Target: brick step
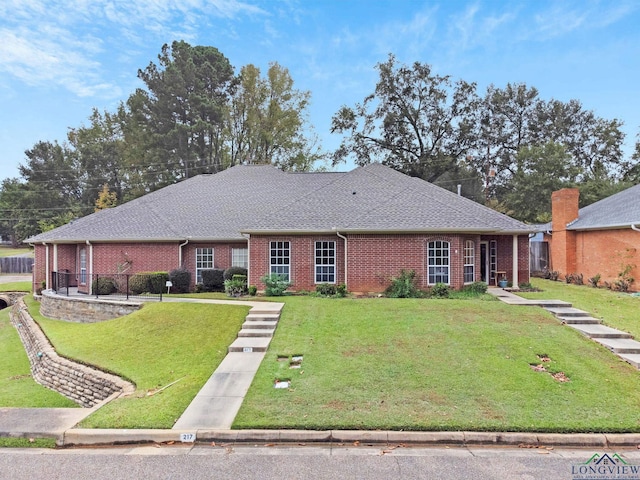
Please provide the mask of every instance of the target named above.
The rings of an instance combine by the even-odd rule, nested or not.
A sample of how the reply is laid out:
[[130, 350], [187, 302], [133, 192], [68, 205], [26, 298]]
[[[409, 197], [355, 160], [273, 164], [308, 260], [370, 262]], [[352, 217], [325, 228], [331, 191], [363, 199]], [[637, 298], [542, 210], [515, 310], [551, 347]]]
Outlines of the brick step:
[[556, 316], [569, 317], [590, 317], [590, 314], [587, 312], [576, 308], [566, 307], [543, 307], [543, 308]]
[[621, 354], [618, 356], [636, 368], [640, 369], [640, 354], [635, 353], [637, 354]]
[[275, 330], [263, 329], [257, 329], [243, 328], [238, 332], [238, 337], [272, 337]]
[[634, 337], [630, 334], [604, 325], [586, 324], [570, 324], [570, 326], [587, 336], [594, 339], [598, 338], [605, 339], [630, 339]]
[[616, 339], [598, 338], [594, 338], [594, 340], [613, 351], [614, 353], [619, 354], [640, 354], [640, 342], [630, 339]]
[[273, 321], [277, 322], [279, 320], [280, 316], [279, 314], [275, 313], [259, 313], [257, 314], [253, 313], [249, 313], [246, 317], [247, 322], [248, 321]]
[[573, 324], [600, 324], [602, 320], [592, 317], [575, 317], [557, 316], [558, 320], [570, 325]]
[[266, 351], [271, 340], [271, 337], [239, 337], [229, 346], [228, 351], [231, 352], [242, 352], [246, 353], [257, 352], [264, 352]]
[[242, 326], [242, 329], [266, 329], [273, 330], [277, 327], [277, 322], [271, 321], [245, 321]]

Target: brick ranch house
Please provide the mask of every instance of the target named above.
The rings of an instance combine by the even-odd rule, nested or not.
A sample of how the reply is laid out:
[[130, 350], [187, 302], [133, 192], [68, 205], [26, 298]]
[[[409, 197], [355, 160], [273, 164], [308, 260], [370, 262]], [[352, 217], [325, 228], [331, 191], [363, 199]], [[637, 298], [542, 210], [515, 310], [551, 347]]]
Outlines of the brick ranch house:
[[579, 210], [579, 190], [574, 188], [560, 190], [552, 193], [552, 217], [551, 230], [545, 233], [545, 240], [549, 242], [550, 260], [550, 270], [558, 271], [563, 279], [567, 274], [582, 273], [585, 281], [597, 274], [601, 274], [601, 281], [613, 282], [626, 265], [632, 265], [633, 269], [628, 274], [640, 282], [640, 184], [630, 188], [583, 208]]
[[528, 235], [531, 227], [472, 201], [417, 178], [412, 178], [380, 164], [371, 164], [348, 172], [286, 173], [271, 166], [236, 166], [216, 174], [201, 175], [164, 188], [119, 206], [92, 214], [26, 240], [35, 246], [34, 287], [44, 281], [49, 289], [53, 272], [70, 271], [80, 292], [90, 293], [92, 275], [172, 270], [181, 266], [191, 271], [193, 284], [201, 279], [201, 270], [237, 266], [248, 267], [248, 282], [262, 290], [261, 276], [272, 273], [288, 275], [294, 290], [314, 290], [319, 283], [345, 284], [351, 293], [381, 293], [401, 269], [416, 270], [421, 289], [442, 281], [456, 289], [476, 280], [494, 284], [498, 276], [505, 276], [515, 284], [529, 280]]

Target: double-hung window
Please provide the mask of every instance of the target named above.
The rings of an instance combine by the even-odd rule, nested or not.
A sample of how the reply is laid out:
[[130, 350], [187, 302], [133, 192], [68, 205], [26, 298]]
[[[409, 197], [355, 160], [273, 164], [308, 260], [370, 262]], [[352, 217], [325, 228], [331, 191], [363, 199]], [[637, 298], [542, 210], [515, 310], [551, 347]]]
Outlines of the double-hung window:
[[335, 268], [336, 262], [336, 241], [315, 241], [315, 283], [325, 283], [336, 284], [336, 272]]
[[79, 262], [80, 266], [79, 279], [81, 285], [86, 285], [87, 281], [87, 255], [86, 248], [81, 248], [79, 254]]
[[468, 240], [465, 242], [464, 253], [464, 283], [473, 283], [475, 280], [475, 244], [472, 240]]
[[437, 241], [432, 241], [428, 243], [428, 284], [433, 285], [439, 283], [449, 284], [450, 249], [449, 242], [439, 240]]
[[204, 248], [196, 248], [196, 283], [203, 283], [202, 274], [202, 270], [213, 269], [214, 267], [214, 249], [211, 247]]
[[232, 259], [231, 266], [236, 267], [248, 268], [248, 248], [232, 248]]
[[270, 275], [281, 275], [285, 277], [286, 281], [290, 281], [290, 241], [272, 241], [270, 244]]

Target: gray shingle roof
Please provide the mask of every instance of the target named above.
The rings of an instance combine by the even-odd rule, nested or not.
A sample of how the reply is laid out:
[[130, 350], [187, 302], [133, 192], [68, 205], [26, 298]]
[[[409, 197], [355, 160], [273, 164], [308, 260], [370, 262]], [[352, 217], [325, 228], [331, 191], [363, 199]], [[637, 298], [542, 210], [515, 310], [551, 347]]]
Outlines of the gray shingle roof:
[[28, 242], [138, 241], [213, 240], [243, 240], [242, 232], [328, 232], [336, 228], [343, 231], [388, 232], [465, 231], [483, 233], [524, 233], [532, 231], [531, 227], [472, 201], [419, 179], [409, 177], [379, 164], [372, 164], [346, 173], [285, 173], [271, 166], [237, 166], [214, 175], [202, 175], [164, 188], [114, 208], [100, 211], [48, 232], [29, 238]]
[[568, 230], [605, 229], [611, 228], [628, 227], [631, 225], [640, 225], [640, 185], [636, 185], [623, 191], [594, 203], [579, 210], [579, 218], [567, 227]]

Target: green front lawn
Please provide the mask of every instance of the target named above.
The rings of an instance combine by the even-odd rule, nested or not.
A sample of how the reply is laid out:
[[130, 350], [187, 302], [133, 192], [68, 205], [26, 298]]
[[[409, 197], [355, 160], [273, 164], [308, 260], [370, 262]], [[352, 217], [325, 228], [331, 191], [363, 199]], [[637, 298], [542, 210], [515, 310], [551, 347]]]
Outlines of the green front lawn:
[[[363, 429], [544, 431], [565, 432], [606, 432], [640, 431], [640, 372], [575, 331], [565, 326], [537, 307], [509, 306], [498, 302], [451, 300], [426, 300], [285, 298], [286, 305], [275, 337], [234, 423], [235, 428]], [[557, 381], [548, 373], [534, 371], [529, 364], [544, 364], [551, 373], [563, 372], [571, 381], [564, 383]], [[287, 361], [277, 360], [279, 356], [303, 355], [301, 370], [290, 369]], [[291, 389], [274, 389], [275, 379], [291, 379]], [[537, 355], [550, 356], [551, 362], [543, 362]]]
[[0, 246], [0, 257], [4, 257], [21, 255], [31, 253], [34, 251], [28, 247], [14, 248], [6, 246]]
[[77, 407], [78, 405], [65, 397], [36, 383], [31, 376], [29, 361], [16, 329], [10, 322], [9, 318], [10, 308], [0, 310], [0, 407], [20, 407], [24, 408], [33, 407]]
[[[103, 368], [136, 383], [137, 390], [132, 397], [118, 399], [105, 406], [81, 423], [84, 428], [170, 428], [186, 408], [226, 355], [228, 346], [236, 336], [249, 310], [249, 306], [148, 303], [141, 310], [121, 318], [93, 324], [80, 324], [47, 319], [38, 314], [38, 305], [29, 297], [29, 310], [61, 355]], [[161, 392], [149, 394], [176, 381], [176, 383]]]
[[562, 282], [534, 278], [530, 281], [534, 286], [544, 291], [541, 292], [530, 292], [518, 294], [523, 297], [534, 299], [558, 299], [571, 302], [574, 307], [589, 312], [593, 317], [601, 319], [603, 324], [631, 333], [636, 339], [640, 339], [640, 297], [633, 297], [628, 294], [612, 291], [602, 288], [595, 289], [586, 285], [579, 286]]
[[30, 292], [32, 285], [30, 281], [23, 281], [25, 282], [20, 282], [0, 283], [0, 292]]

